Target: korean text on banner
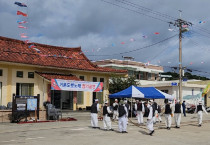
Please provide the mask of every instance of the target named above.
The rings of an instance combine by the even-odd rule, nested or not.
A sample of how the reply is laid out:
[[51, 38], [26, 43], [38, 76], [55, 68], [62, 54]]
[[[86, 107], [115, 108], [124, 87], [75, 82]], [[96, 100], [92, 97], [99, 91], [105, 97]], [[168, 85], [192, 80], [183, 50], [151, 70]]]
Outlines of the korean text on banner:
[[103, 90], [103, 82], [96, 82], [80, 81], [69, 80], [55, 79], [51, 79], [51, 90], [58, 90], [75, 91], [81, 91], [98, 92], [102, 92]]

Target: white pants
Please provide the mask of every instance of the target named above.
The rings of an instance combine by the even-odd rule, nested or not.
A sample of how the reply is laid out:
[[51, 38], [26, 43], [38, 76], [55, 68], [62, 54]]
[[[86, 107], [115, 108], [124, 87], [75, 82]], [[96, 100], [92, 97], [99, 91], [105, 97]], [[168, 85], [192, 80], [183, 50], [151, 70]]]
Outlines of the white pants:
[[117, 119], [118, 121], [118, 111], [116, 110], [114, 110], [113, 115], [113, 120]]
[[106, 129], [110, 130], [111, 128], [111, 119], [110, 118], [107, 114], [103, 116], [103, 119], [104, 129]]
[[158, 116], [158, 111], [156, 109], [155, 112], [153, 119], [153, 123], [157, 123], [155, 122], [159, 119], [157, 118]]
[[94, 127], [98, 127], [98, 114], [96, 113], [91, 113], [91, 126]]
[[143, 118], [143, 112], [141, 111], [137, 111], [137, 119], [139, 124], [144, 123]]
[[157, 116], [157, 121], [162, 121], [161, 117], [161, 113], [158, 113]]
[[127, 124], [126, 115], [121, 116], [123, 117], [119, 117], [118, 122], [119, 132], [126, 131], [127, 129]]
[[178, 127], [180, 127], [181, 117], [181, 113], [176, 113], [174, 114], [175, 120], [175, 125]]
[[147, 127], [150, 132], [152, 132], [154, 130], [153, 125], [153, 118], [151, 119], [147, 119]]
[[167, 127], [171, 127], [171, 114], [165, 114], [166, 126]]
[[202, 111], [198, 111], [198, 122], [200, 126], [202, 124], [202, 120], [203, 112]]

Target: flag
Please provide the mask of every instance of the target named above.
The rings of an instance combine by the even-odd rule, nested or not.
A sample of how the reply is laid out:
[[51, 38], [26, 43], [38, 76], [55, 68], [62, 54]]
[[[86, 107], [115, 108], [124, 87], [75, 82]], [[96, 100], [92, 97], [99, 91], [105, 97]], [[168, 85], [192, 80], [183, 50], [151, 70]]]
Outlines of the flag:
[[121, 42], [121, 44], [125, 44], [125, 42]]
[[155, 32], [154, 34], [161, 34], [159, 32]]
[[20, 24], [29, 23], [26, 21], [22, 21], [18, 20], [17, 23]]
[[27, 7], [27, 5], [23, 3], [17, 2], [13, 3], [21, 7]]
[[132, 42], [136, 40], [133, 38], [130, 39], [131, 43]]
[[30, 41], [28, 40], [23, 41], [26, 43], [30, 43]]
[[17, 11], [17, 15], [21, 15], [25, 17], [29, 16], [27, 14], [20, 11]]
[[28, 47], [30, 48], [34, 48], [36, 47], [32, 44]]
[[187, 25], [182, 25], [183, 28], [187, 28], [189, 26]]
[[20, 25], [19, 24], [18, 28], [22, 28], [26, 29], [28, 28]]
[[27, 37], [25, 33], [22, 33], [20, 34], [21, 38], [28, 38], [28, 35]]

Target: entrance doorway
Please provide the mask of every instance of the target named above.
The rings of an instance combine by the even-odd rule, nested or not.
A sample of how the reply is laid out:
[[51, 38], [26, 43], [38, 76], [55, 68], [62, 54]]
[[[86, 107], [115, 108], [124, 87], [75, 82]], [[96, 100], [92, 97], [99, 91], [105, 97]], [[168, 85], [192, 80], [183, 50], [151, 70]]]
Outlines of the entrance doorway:
[[51, 93], [52, 94], [51, 97], [51, 101], [52, 103], [55, 107], [60, 109], [60, 108], [64, 109], [73, 110], [73, 92], [71, 91], [64, 91], [52, 90]]

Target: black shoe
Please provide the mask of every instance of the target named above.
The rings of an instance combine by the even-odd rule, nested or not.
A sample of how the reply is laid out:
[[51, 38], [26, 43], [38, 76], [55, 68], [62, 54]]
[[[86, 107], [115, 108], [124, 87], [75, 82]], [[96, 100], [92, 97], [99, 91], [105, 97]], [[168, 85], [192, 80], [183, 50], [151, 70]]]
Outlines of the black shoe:
[[110, 129], [109, 131], [114, 131], [114, 129]]
[[170, 130], [170, 127], [167, 127], [168, 130]]
[[201, 124], [199, 124], [199, 127], [201, 127]]
[[96, 127], [91, 127], [94, 129], [96, 129]]
[[122, 133], [129, 133], [126, 131], [122, 131]]
[[148, 134], [151, 136], [153, 136], [151, 135], [155, 132], [153, 131], [155, 130], [151, 131], [152, 132]]

